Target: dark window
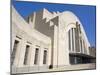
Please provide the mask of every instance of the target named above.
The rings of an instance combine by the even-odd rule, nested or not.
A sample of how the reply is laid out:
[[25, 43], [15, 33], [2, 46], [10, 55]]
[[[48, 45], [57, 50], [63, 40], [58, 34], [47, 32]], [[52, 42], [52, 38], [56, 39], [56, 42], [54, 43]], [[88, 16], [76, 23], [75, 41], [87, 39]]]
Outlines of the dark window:
[[70, 56], [70, 64], [75, 64], [75, 57], [74, 56]]
[[46, 64], [47, 56], [47, 52], [48, 51], [44, 50], [43, 60], [43, 64]]
[[39, 52], [39, 48], [36, 48], [35, 53], [34, 65], [35, 64], [39, 63], [38, 62], [38, 58]]
[[29, 19], [31, 18], [27, 17], [27, 21], [29, 24]]
[[78, 26], [79, 33], [81, 33], [80, 23]]
[[82, 57], [76, 57], [76, 58], [77, 63], [75, 64], [82, 64]]
[[83, 43], [82, 45], [82, 39], [80, 37], [80, 41], [81, 49], [81, 53], [83, 50], [83, 46], [82, 48]]
[[85, 41], [83, 40], [84, 49], [84, 53], [87, 53], [86, 44], [85, 46]]
[[78, 52], [79, 52], [79, 46], [80, 48], [79, 43], [79, 39], [78, 30], [79, 29], [75, 28], [75, 51]]
[[16, 52], [18, 47], [19, 41], [15, 40], [14, 44], [13, 51], [11, 55], [11, 66], [13, 63], [15, 58]]
[[30, 46], [28, 45], [26, 45], [26, 48], [24, 60], [24, 65], [25, 65], [29, 64], [27, 62], [28, 58], [28, 54]]
[[70, 64], [82, 64], [82, 57], [74, 56], [70, 56]]
[[69, 50], [71, 50], [71, 46], [70, 35], [70, 29], [68, 32], [68, 40], [69, 46]]
[[72, 51], [74, 51], [74, 29], [72, 27]]

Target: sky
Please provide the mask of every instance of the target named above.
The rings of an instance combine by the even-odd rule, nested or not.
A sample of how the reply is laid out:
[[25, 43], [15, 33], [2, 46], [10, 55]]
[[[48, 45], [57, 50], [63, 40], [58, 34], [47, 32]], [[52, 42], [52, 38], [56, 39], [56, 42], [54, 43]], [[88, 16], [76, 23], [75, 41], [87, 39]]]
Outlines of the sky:
[[57, 12], [57, 11], [61, 12], [66, 11], [70, 11], [74, 13], [80, 20], [83, 26], [86, 33], [88, 39], [90, 43], [90, 45], [95, 47], [96, 45], [96, 8], [95, 6], [85, 5], [80, 5], [66, 4], [49, 3], [33, 2], [18, 1], [13, 0], [12, 3], [12, 4], [20, 15], [24, 18], [25, 18], [30, 14], [35, 11], [35, 12], [40, 10], [44, 8], [45, 8], [51, 12]]

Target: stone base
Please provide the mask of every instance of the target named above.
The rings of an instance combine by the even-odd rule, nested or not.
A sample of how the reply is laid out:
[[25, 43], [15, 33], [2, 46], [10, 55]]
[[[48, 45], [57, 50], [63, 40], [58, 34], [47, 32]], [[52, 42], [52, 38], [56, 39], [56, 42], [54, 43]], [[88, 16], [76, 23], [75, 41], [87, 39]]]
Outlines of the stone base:
[[55, 72], [59, 71], [57, 72], [62, 71], [67, 71], [80, 70], [84, 70], [95, 69], [96, 67], [95, 63], [90, 63], [92, 64], [84, 64], [70, 65], [65, 65], [61, 66], [63, 65], [57, 66], [52, 67], [54, 68], [49, 69], [49, 66], [35, 66], [31, 67], [33, 66], [29, 67], [24, 67], [14, 68], [13, 66], [12, 70], [12, 74], [27, 74], [25, 73], [29, 74], [27, 73], [33, 73], [46, 72], [52, 72], [57, 71]]

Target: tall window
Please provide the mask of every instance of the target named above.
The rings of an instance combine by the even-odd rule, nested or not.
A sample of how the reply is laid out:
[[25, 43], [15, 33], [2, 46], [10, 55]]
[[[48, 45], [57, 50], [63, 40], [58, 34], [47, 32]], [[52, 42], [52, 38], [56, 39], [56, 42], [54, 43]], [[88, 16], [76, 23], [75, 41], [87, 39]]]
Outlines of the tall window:
[[73, 34], [75, 34], [74, 30], [75, 32], [75, 28], [73, 28], [68, 31], [69, 44], [69, 49], [70, 51], [74, 51], [74, 47], [75, 43], [74, 45], [75, 41], [74, 43], [75, 39], [74, 41], [75, 35]]
[[15, 40], [13, 50], [11, 57], [11, 66], [13, 63], [15, 58], [16, 52], [18, 47], [19, 41]]
[[80, 43], [79, 45], [80, 39], [79, 34], [78, 25], [76, 25], [75, 32], [75, 48], [76, 52], [80, 52]]
[[83, 43], [82, 45], [82, 39], [80, 37], [80, 42], [81, 52], [83, 52], [83, 45], [82, 47]]
[[44, 50], [43, 60], [43, 64], [46, 64], [47, 58], [47, 52], [48, 51]]
[[70, 64], [73, 64], [71, 65], [76, 64], [82, 64], [82, 57], [75, 56], [73, 55], [68, 56], [70, 57]]
[[84, 40], [83, 40], [84, 52], [85, 53], [87, 53], [85, 42]]
[[74, 51], [74, 29], [72, 27], [72, 51]]
[[38, 64], [38, 60], [39, 52], [39, 48], [36, 48], [35, 53], [35, 55], [34, 64]]
[[74, 32], [73, 42], [74, 40], [74, 50], [76, 53], [76, 40], [75, 42], [76, 38], [76, 33], [75, 32], [76, 28], [74, 28], [73, 32], [74, 30], [73, 34]]
[[69, 46], [69, 50], [71, 50], [71, 46], [70, 35], [70, 29], [68, 32], [68, 40]]
[[24, 60], [24, 65], [27, 65], [28, 63], [28, 57], [30, 46], [28, 45], [26, 45], [26, 48]]

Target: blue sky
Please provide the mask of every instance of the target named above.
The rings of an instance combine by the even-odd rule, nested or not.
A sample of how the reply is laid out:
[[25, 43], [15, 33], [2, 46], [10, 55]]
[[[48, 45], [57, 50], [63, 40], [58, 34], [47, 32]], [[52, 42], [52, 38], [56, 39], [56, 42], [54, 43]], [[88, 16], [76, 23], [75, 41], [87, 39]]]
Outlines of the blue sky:
[[61, 12], [66, 11], [72, 11], [80, 20], [83, 25], [84, 28], [89, 41], [91, 45], [92, 46], [96, 46], [96, 39], [95, 41], [96, 37], [96, 7], [94, 6], [84, 5], [86, 6], [82, 5], [78, 5], [66, 4], [59, 4], [47, 3], [33, 2], [29, 2], [17, 1], [13, 1], [12, 3], [15, 8], [23, 18], [25, 18], [30, 14], [35, 11], [38, 11], [44, 8], [48, 9], [50, 12], [56, 11], [54, 12], [59, 11]]

